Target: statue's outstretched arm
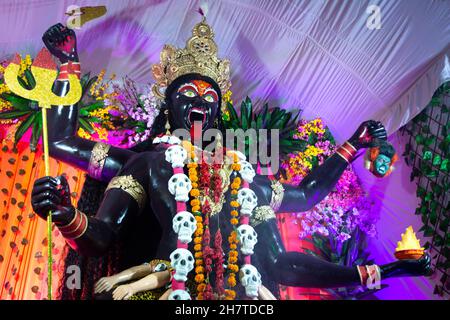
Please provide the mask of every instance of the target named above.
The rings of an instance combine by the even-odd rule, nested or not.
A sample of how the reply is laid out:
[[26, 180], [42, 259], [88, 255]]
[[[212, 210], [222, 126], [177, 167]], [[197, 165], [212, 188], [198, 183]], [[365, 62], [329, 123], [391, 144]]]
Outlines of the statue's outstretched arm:
[[380, 122], [370, 120], [361, 124], [355, 133], [350, 139], [337, 149], [336, 153], [329, 158], [321, 165], [316, 168], [308, 175], [303, 179], [299, 186], [282, 185], [284, 191], [280, 191], [281, 187], [280, 183], [274, 183], [264, 176], [259, 176], [255, 177], [256, 186], [255, 187], [260, 205], [265, 205], [269, 202], [276, 212], [299, 212], [306, 211], [312, 208], [330, 193], [340, 178], [347, 166], [355, 157], [358, 151], [363, 148], [371, 147], [375, 139], [387, 140], [386, 130]]
[[[78, 127], [78, 108], [76, 104], [69, 106], [54, 106], [48, 113], [48, 123], [49, 153], [54, 158], [67, 163], [88, 172], [90, 176], [98, 180], [107, 181], [114, 177], [123, 165], [134, 153], [129, 150], [117, 148], [80, 138], [76, 134]], [[65, 27], [61, 23], [49, 28], [43, 36], [43, 42], [52, 54], [58, 58], [61, 62], [60, 72], [57, 81], [55, 81], [53, 88], [54, 93], [60, 96], [66, 95], [69, 89], [68, 74], [73, 73], [80, 76], [80, 67], [76, 47], [76, 37], [74, 31]]]
[[149, 183], [149, 170], [147, 170], [147, 162], [143, 153], [131, 158], [121, 170], [117, 176], [112, 179], [108, 186], [103, 200], [95, 217], [89, 217], [75, 208], [71, 203], [69, 187], [64, 177], [46, 177], [36, 180], [33, 188], [31, 202], [34, 210], [41, 218], [45, 219], [49, 211], [51, 211], [53, 220], [70, 246], [82, 254], [89, 256], [99, 256], [105, 253], [115, 238], [128, 231], [128, 226], [136, 216], [143, 211], [147, 197], [147, 187]]
[[120, 273], [105, 277], [100, 278], [95, 284], [94, 291], [96, 295], [103, 292], [112, 290], [113, 286], [134, 280], [140, 279], [147, 276], [153, 272], [153, 267], [149, 264], [143, 264], [141, 265], [132, 267], [122, 271]]
[[[359, 285], [362, 283], [366, 284], [368, 280], [363, 271], [366, 266], [355, 266], [347, 267], [331, 263], [316, 257], [298, 252], [286, 252], [279, 233], [275, 218], [271, 218], [255, 226], [255, 230], [258, 234], [258, 243], [256, 244], [255, 251], [261, 264], [259, 271], [264, 270], [271, 279], [282, 285], [292, 286], [322, 288], [327, 288], [353, 286]], [[429, 271], [431, 266], [430, 261], [430, 256], [427, 254], [419, 260], [401, 260], [386, 265], [371, 267], [373, 271], [378, 269], [380, 277], [379, 281], [386, 278], [404, 276], [415, 276], [426, 275]]]

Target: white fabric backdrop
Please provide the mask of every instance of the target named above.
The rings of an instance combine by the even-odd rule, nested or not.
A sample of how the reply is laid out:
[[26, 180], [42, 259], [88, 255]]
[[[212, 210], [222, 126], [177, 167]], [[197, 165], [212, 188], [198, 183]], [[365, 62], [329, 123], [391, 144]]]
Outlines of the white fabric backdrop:
[[[383, 121], [391, 134], [423, 109], [442, 80], [441, 74], [450, 51], [450, 1], [402, 0], [316, 1], [218, 0], [209, 2], [208, 22], [214, 27], [221, 57], [228, 57], [232, 63], [233, 100], [237, 102], [247, 95], [258, 101], [270, 101], [272, 106], [279, 105], [288, 109], [303, 109], [305, 118], [322, 116], [339, 141], [343, 141], [352, 133], [360, 122], [371, 118]], [[70, 1], [66, 0], [1, 0], [0, 5], [0, 57], [15, 52], [35, 54], [42, 46], [41, 35], [52, 24], [65, 21], [64, 11], [70, 5], [107, 5], [108, 15], [85, 25], [78, 33], [80, 57], [83, 70], [97, 72], [103, 68], [122, 76], [127, 75], [141, 82], [151, 82], [150, 65], [158, 61], [160, 49], [166, 42], [182, 47], [190, 35], [192, 26], [200, 20], [197, 10], [200, 1], [192, 0], [117, 1], [97, 0]], [[379, 206], [382, 219], [379, 227], [383, 243], [375, 244], [383, 263], [392, 260], [391, 253], [400, 234], [409, 223], [418, 224], [413, 214], [415, 206], [414, 186], [409, 183], [407, 168], [399, 170], [388, 179], [375, 182], [357, 162], [357, 170], [368, 190], [384, 199]], [[388, 288], [378, 296], [389, 298], [432, 298], [430, 284], [425, 280], [404, 280], [401, 285], [416, 285], [416, 296], [405, 292], [403, 296], [390, 296]], [[370, 15], [366, 11], [370, 4], [379, 5], [381, 16], [381, 29], [370, 29], [365, 25]], [[385, 226], [399, 226], [394, 230]]]

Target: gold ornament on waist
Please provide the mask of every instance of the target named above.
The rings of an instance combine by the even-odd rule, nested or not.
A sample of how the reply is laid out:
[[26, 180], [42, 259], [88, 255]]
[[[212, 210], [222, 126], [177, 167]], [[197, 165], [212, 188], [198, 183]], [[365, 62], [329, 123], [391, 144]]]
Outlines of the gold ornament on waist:
[[211, 78], [219, 85], [221, 92], [225, 93], [231, 87], [230, 76], [230, 62], [226, 59], [219, 59], [217, 56], [217, 46], [214, 40], [214, 34], [211, 27], [207, 24], [205, 18], [201, 22], [195, 25], [192, 31], [192, 36], [187, 42], [185, 48], [179, 49], [171, 45], [165, 45], [160, 55], [160, 63], [152, 65], [152, 73], [156, 83], [153, 89], [154, 94], [161, 98], [164, 98], [164, 91], [171, 82], [180, 76], [191, 73], [197, 73]]
[[110, 145], [103, 143], [100, 142], [96, 143], [92, 151], [88, 168], [88, 172], [89, 176], [95, 179], [100, 180], [101, 178], [102, 172], [106, 159], [108, 156], [108, 152], [110, 148]]
[[271, 206], [259, 206], [254, 209], [251, 217], [250, 222], [252, 226], [256, 226], [270, 219], [275, 219], [275, 213]]
[[145, 190], [138, 181], [133, 178], [132, 175], [127, 175], [125, 176], [117, 176], [112, 179], [108, 185], [105, 191], [106, 192], [111, 189], [117, 188], [122, 190], [127, 193], [132, 197], [133, 197], [138, 204], [139, 208], [143, 209], [145, 204], [146, 198]]

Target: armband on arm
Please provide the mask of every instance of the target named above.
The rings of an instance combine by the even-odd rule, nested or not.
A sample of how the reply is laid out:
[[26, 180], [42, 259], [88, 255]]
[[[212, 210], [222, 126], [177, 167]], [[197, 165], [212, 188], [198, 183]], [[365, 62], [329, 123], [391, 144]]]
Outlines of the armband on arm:
[[141, 211], [145, 207], [146, 195], [145, 190], [138, 181], [134, 179], [132, 175], [127, 175], [125, 176], [117, 176], [112, 179], [108, 185], [105, 192], [111, 189], [120, 189], [127, 193], [136, 201]]
[[110, 149], [110, 145], [103, 143], [99, 142], [95, 144], [93, 149], [91, 155], [88, 167], [88, 173], [90, 177], [95, 178], [93, 179], [101, 180], [103, 168], [105, 164], [109, 149]]

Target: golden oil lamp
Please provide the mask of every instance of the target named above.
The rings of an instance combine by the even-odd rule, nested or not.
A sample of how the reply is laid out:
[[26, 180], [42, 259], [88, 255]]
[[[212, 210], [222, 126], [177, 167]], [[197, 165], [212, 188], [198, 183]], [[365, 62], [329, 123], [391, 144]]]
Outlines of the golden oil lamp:
[[396, 258], [400, 260], [411, 259], [419, 259], [423, 256], [424, 252], [424, 248], [420, 247], [420, 240], [416, 236], [413, 230], [412, 226], [409, 226], [404, 233], [401, 234], [401, 241], [397, 242], [397, 247], [394, 254]]

